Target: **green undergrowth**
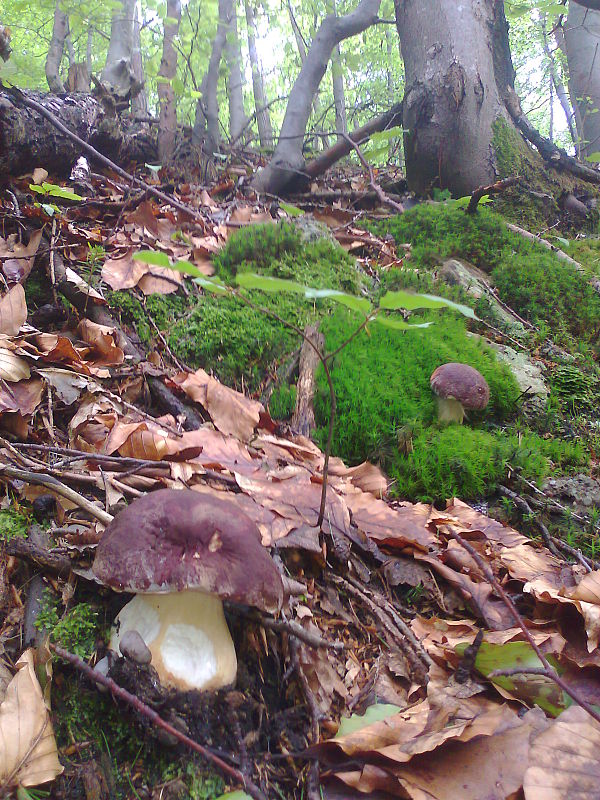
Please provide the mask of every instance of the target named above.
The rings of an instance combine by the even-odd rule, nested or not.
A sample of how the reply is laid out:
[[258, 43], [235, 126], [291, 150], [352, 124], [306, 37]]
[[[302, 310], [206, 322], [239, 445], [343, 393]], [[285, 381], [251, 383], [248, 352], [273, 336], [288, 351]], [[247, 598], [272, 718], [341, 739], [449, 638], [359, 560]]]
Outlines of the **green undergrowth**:
[[411, 269], [431, 270], [452, 256], [464, 259], [490, 275], [501, 299], [519, 314], [536, 325], [552, 331], [553, 338], [564, 347], [574, 348], [574, 339], [596, 347], [600, 328], [600, 297], [576, 269], [541, 246], [507, 230], [501, 215], [482, 207], [475, 215], [467, 215], [462, 208], [443, 204], [423, 204], [397, 217], [377, 223], [374, 228], [380, 233], [391, 233], [397, 242], [411, 242], [412, 252], [408, 264]]
[[[336, 391], [338, 422], [334, 433], [333, 452], [352, 464], [367, 459], [379, 462], [394, 482], [393, 493], [405, 499], [430, 501], [443, 499], [455, 495], [467, 500], [484, 496], [508, 475], [508, 469], [519, 470], [530, 480], [540, 481], [554, 469], [564, 470], [587, 462], [584, 447], [550, 439], [546, 440], [527, 430], [517, 436], [503, 426], [514, 422], [520, 392], [510, 371], [480, 339], [467, 336], [464, 321], [445, 311], [428, 317], [435, 323], [429, 328], [398, 335], [373, 325], [367, 334], [357, 337], [333, 360], [332, 375]], [[435, 367], [450, 361], [462, 361], [478, 369], [490, 385], [490, 403], [484, 413], [473, 414], [466, 424], [441, 428], [437, 425], [435, 400], [428, 383]], [[333, 350], [349, 337], [358, 320], [349, 312], [340, 310], [323, 321], [328, 350]], [[326, 440], [329, 403], [325, 376], [319, 373], [315, 410], [318, 426], [316, 435], [322, 446]]]
[[80, 602], [74, 605], [67, 611], [62, 614], [60, 600], [51, 591], [45, 590], [43, 597], [40, 610], [35, 622], [35, 627], [47, 633], [52, 641], [84, 659], [89, 658], [95, 650], [99, 615], [98, 608], [88, 602]]
[[9, 541], [15, 537], [25, 537], [27, 528], [30, 523], [26, 515], [12, 508], [0, 510], [0, 541]]
[[[279, 321], [235, 298], [215, 296], [198, 292], [190, 297], [153, 295], [145, 299], [147, 312], [167, 338], [169, 346], [176, 357], [192, 368], [201, 367], [211, 371], [225, 383], [254, 392], [258, 390], [266, 375], [300, 344], [299, 336]], [[254, 272], [285, 279], [293, 279], [310, 287], [339, 289], [357, 295], [365, 287], [365, 280], [350, 257], [338, 246], [325, 240], [303, 244], [299, 233], [287, 223], [248, 226], [232, 234], [223, 250], [215, 257], [215, 268], [220, 279], [231, 281], [237, 272]], [[326, 311], [331, 304], [325, 300], [312, 301], [286, 293], [275, 294], [253, 291], [248, 294], [253, 303], [268, 308], [282, 319], [302, 329]], [[154, 335], [141, 302], [129, 292], [113, 292], [110, 297], [111, 304], [119, 309], [123, 320], [136, 330], [138, 336], [146, 346], [151, 344]]]

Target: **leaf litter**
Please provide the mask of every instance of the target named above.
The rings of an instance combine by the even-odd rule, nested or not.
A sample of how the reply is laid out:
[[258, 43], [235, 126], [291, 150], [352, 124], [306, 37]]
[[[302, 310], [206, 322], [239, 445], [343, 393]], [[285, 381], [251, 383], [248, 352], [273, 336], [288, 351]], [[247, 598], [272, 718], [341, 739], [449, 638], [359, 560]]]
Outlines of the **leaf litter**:
[[[122, 214], [123, 198], [113, 186], [109, 190], [119, 225], [85, 217], [77, 207], [67, 209], [59, 221], [65, 246], [64, 278], [86, 301], [60, 328], [39, 329], [30, 324], [23, 287], [37, 257], [43, 262], [52, 246], [32, 215], [29, 243], [0, 239], [6, 289], [0, 298], [0, 474], [5, 490], [4, 508], [49, 496], [55, 505], [52, 542], [41, 563], [58, 587], [50, 556], [62, 558], [84, 585], [90, 577], [90, 558], [105, 521], [140, 494], [163, 487], [184, 488], [232, 500], [257, 523], [263, 541], [285, 569], [289, 596], [280, 629], [241, 616], [231, 622], [250, 674], [228, 698], [237, 722], [226, 731], [209, 699], [193, 701], [207, 713], [191, 732], [250, 764], [246, 768], [268, 793], [275, 784], [297, 797], [313, 763], [318, 765], [322, 797], [501, 798], [524, 797], [528, 800], [595, 796], [599, 772], [599, 723], [540, 671], [541, 661], [477, 561], [451, 534], [462, 536], [517, 602], [531, 639], [570, 688], [593, 707], [600, 708], [600, 571], [559, 559], [538, 543], [454, 498], [441, 511], [424, 504], [387, 503], [385, 475], [371, 463], [348, 468], [338, 459], [331, 459], [323, 529], [317, 529], [325, 455], [308, 438], [280, 428], [260, 402], [226, 386], [206, 372], [165, 367], [166, 354], [135, 358], [124, 348], [120, 328], [91, 312], [106, 305], [101, 288], [78, 262], [90, 242], [109, 241], [100, 277], [110, 289], [171, 293], [188, 282], [181, 272], [132, 259], [139, 249], [155, 249], [172, 261], [187, 260], [208, 276], [214, 273], [211, 261], [233, 227], [267, 221], [286, 212], [237, 199], [228, 206], [192, 186], [207, 217], [202, 229], [181, 221], [177, 212], [145, 199]], [[0, 787], [29, 786], [56, 781], [63, 769], [54, 737], [49, 702], [36, 677], [36, 651], [28, 648], [0, 680], [4, 687], [0, 712]], [[363, 263], [397, 264], [406, 254], [352, 224], [356, 214], [342, 207], [315, 213]], [[24, 616], [14, 545], [7, 543], [0, 554], [4, 620], [0, 629], [0, 646], [11, 653]], [[202, 421], [188, 430], [175, 407], [157, 416], [147, 412], [148, 381], [157, 380]], [[420, 613], [399, 603], [392, 589], [397, 585], [428, 587]], [[121, 665], [121, 678], [144, 698], [144, 678]], [[36, 560], [25, 544], [17, 558]]]

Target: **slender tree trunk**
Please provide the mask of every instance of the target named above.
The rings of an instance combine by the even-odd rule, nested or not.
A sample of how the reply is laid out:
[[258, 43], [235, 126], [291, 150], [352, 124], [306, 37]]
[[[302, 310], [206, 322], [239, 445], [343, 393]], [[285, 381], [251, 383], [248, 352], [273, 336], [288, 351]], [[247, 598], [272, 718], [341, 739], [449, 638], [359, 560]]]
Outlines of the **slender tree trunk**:
[[564, 30], [567, 57], [572, 91], [575, 96], [581, 122], [580, 134], [582, 155], [587, 156], [600, 151], [600, 12], [588, 9], [575, 3], [570, 3], [566, 26]]
[[574, 115], [570, 104], [568, 95], [559, 73], [554, 55], [550, 48], [547, 32], [545, 15], [543, 15], [540, 24], [540, 28], [544, 52], [549, 63], [550, 75], [553, 86], [566, 118], [567, 124], [573, 143], [577, 145], [577, 135], [573, 125], [573, 119]]
[[313, 99], [325, 72], [334, 47], [342, 41], [363, 31], [372, 25], [376, 20], [381, 0], [361, 0], [354, 11], [342, 17], [328, 16], [320, 26], [314, 38], [301, 70], [290, 93], [278, 143], [271, 161], [267, 167], [255, 177], [254, 186], [260, 191], [269, 191], [277, 194], [288, 188], [291, 182], [302, 176], [304, 161], [302, 150], [303, 141]]
[[[335, 128], [338, 134], [337, 141], [344, 140], [344, 135], [347, 131], [346, 104], [343, 69], [340, 48], [338, 43], [333, 49], [331, 60], [332, 76], [332, 85], [335, 113]], [[336, 4], [335, 0], [329, 0], [328, 5], [328, 12], [337, 15]]]
[[174, 40], [178, 33], [181, 15], [181, 5], [180, 0], [167, 0], [167, 17], [169, 21], [165, 22], [164, 29], [163, 52], [159, 72], [158, 90], [159, 106], [159, 131], [158, 138], [159, 160], [164, 164], [171, 158], [174, 150], [177, 120], [175, 102], [175, 95], [172, 84], [177, 68], [177, 54], [173, 44]]
[[92, 72], [92, 62], [93, 40], [93, 31], [91, 25], [88, 29], [87, 37], [86, 54], [86, 66], [89, 76]]
[[229, 129], [231, 141], [240, 137], [246, 122], [244, 107], [243, 88], [244, 84], [241, 66], [242, 60], [240, 43], [238, 31], [237, 8], [237, 2], [234, 0], [232, 7], [232, 14], [226, 42], [225, 53], [228, 70]]
[[268, 110], [262, 70], [258, 55], [256, 44], [256, 28], [254, 16], [253, 0], [244, 0], [247, 27], [248, 45], [252, 76], [253, 91], [260, 144], [261, 148], [271, 148], [273, 143], [273, 136], [270, 115]]
[[45, 64], [45, 72], [47, 81], [51, 92], [56, 93], [61, 93], [65, 91], [64, 85], [60, 77], [60, 68], [62, 60], [65, 42], [69, 29], [69, 23], [67, 15], [60, 9], [60, 0], [56, 0], [53, 25], [52, 35]]
[[133, 32], [135, 9], [137, 0], [121, 0], [120, 7], [116, 8], [113, 14], [111, 25], [111, 33], [106, 63], [100, 77], [102, 84], [116, 97], [122, 100], [127, 100], [138, 91], [140, 86], [136, 83], [132, 64], [133, 56]]
[[193, 143], [198, 146], [202, 145], [208, 154], [218, 151], [221, 138], [219, 128], [219, 114], [217, 94], [220, 64], [229, 28], [233, 10], [233, 0], [219, 0], [219, 9], [217, 29], [212, 45], [208, 68], [203, 78], [200, 91], [202, 95], [197, 104], [195, 122], [192, 134]]
[[493, 127], [499, 119], [512, 128], [513, 124], [505, 106], [503, 92], [512, 84], [514, 77], [508, 43], [508, 29], [501, 0], [464, 0], [461, 4], [442, 0], [395, 0], [396, 18], [406, 72], [404, 109], [406, 173], [410, 186], [419, 193], [427, 193], [434, 187], [447, 188], [459, 196], [471, 193], [476, 187], [494, 182], [497, 176], [493, 147]]
[[141, 48], [141, 36], [138, 5], [136, 5], [134, 14], [133, 37], [132, 66], [135, 79], [138, 85], [141, 87], [139, 92], [132, 98], [132, 104], [131, 108], [134, 116], [141, 117], [146, 117], [148, 114], [148, 101], [145, 86], [145, 79], [143, 62]]

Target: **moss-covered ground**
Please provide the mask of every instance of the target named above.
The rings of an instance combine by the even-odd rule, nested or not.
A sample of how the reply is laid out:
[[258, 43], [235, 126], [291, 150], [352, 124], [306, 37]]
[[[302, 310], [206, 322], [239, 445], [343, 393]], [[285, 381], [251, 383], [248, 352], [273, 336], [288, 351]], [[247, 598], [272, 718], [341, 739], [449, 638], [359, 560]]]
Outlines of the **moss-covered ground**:
[[[431, 320], [432, 327], [403, 333], [372, 324], [337, 355], [332, 366], [338, 409], [333, 452], [353, 464], [367, 458], [380, 462], [394, 482], [392, 493], [409, 500], [442, 500], [454, 494], [468, 501], [486, 496], [515, 469], [529, 480], [540, 481], [550, 473], [584, 467], [589, 456], [585, 444], [554, 438], [563, 415], [575, 412], [596, 396], [595, 367], [600, 327], [600, 298], [582, 274], [540, 246], [509, 231], [498, 214], [483, 207], [470, 216], [454, 203], [426, 204], [375, 225], [375, 231], [392, 235], [398, 243], [410, 242], [413, 250], [403, 269], [382, 270], [376, 280], [366, 276], [340, 247], [325, 240], [306, 244], [290, 224], [249, 226], [234, 233], [215, 261], [218, 277], [229, 282], [241, 270], [294, 280], [310, 287], [340, 289], [351, 294], [367, 294], [374, 303], [384, 290], [402, 288], [441, 295], [470, 305], [485, 319], [486, 303], [470, 299], [464, 290], [439, 282], [436, 269], [447, 257], [463, 258], [488, 274], [502, 300], [536, 327], [531, 346], [535, 347], [551, 335], [555, 343], [575, 354], [578, 360], [566, 374], [563, 365], [555, 365], [550, 373], [551, 397], [537, 420], [521, 418], [522, 396], [513, 376], [467, 322], [452, 311], [413, 313], [413, 321]], [[188, 366], [209, 368], [224, 382], [257, 394], [302, 341], [281, 322], [232, 298], [220, 298], [198, 292], [192, 297], [154, 295], [146, 299], [146, 309], [167, 339], [172, 352]], [[463, 426], [439, 426], [428, 379], [435, 368], [448, 361], [461, 361], [480, 369], [491, 387], [491, 401], [485, 412], [469, 418]], [[361, 320], [357, 315], [326, 300], [308, 301], [296, 294], [251, 292], [251, 300], [300, 328], [318, 319], [330, 351], [345, 343]], [[111, 300], [147, 345], [154, 337], [140, 301], [130, 293], [114, 293]], [[274, 418], [287, 419], [293, 411], [296, 387], [292, 384], [278, 385], [269, 402]], [[315, 409], [318, 427], [314, 435], [323, 445], [329, 410], [324, 374], [319, 374]]]

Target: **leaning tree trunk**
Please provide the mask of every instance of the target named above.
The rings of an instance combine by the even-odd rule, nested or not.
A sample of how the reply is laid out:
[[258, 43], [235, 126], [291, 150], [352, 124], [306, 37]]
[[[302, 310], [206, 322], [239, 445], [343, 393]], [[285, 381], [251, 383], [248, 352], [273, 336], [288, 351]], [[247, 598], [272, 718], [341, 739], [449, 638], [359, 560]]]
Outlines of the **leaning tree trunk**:
[[[335, 128], [338, 135], [336, 140], [340, 141], [344, 140], [344, 136], [347, 132], [346, 105], [343, 68], [340, 48], [337, 44], [333, 49], [331, 60], [332, 76], [332, 85], [335, 113]], [[327, 5], [328, 9], [328, 13], [336, 14], [336, 0], [329, 0]]]
[[133, 36], [135, 9], [137, 0], [121, 0], [120, 5], [114, 9], [111, 25], [111, 32], [105, 67], [101, 73], [100, 79], [103, 85], [117, 98], [123, 101], [128, 100], [138, 92], [140, 88], [135, 78], [133, 66]]
[[549, 46], [545, 15], [542, 15], [540, 22], [540, 31], [544, 53], [548, 61], [551, 80], [564, 113], [573, 144], [577, 147], [577, 135], [573, 124], [574, 118], [574, 112], [571, 108], [567, 91], [561, 78], [559, 72], [554, 55]]
[[564, 31], [566, 50], [572, 93], [575, 98], [579, 112], [577, 118], [581, 126], [579, 133], [581, 142], [580, 149], [582, 155], [587, 156], [600, 151], [600, 12], [588, 9], [575, 3], [570, 3], [566, 25]]
[[278, 194], [288, 189], [292, 183], [302, 176], [304, 164], [302, 149], [304, 137], [313, 99], [325, 72], [334, 47], [343, 40], [363, 31], [375, 23], [381, 0], [362, 0], [354, 11], [342, 17], [329, 16], [323, 21], [314, 38], [301, 70], [290, 93], [278, 143], [271, 161], [257, 176], [254, 181], [254, 187], [258, 190]]
[[64, 49], [65, 41], [69, 31], [69, 22], [67, 14], [60, 8], [60, 0], [56, 0], [51, 41], [48, 50], [45, 66], [45, 72], [47, 81], [51, 92], [56, 93], [61, 93], [65, 91], [64, 84], [60, 77], [60, 70]]
[[205, 151], [210, 154], [218, 150], [221, 138], [219, 128], [219, 113], [217, 93], [219, 76], [219, 68], [231, 21], [233, 10], [233, 0], [219, 0], [217, 30], [212, 45], [208, 68], [203, 78], [201, 86], [201, 96], [197, 102], [195, 121], [192, 134], [192, 140], [195, 145], [202, 145]]
[[260, 148], [271, 148], [273, 143], [273, 135], [269, 111], [267, 102], [261, 65], [258, 56], [256, 44], [256, 30], [253, 5], [253, 0], [244, 0], [247, 28], [248, 48], [252, 74], [252, 81]]
[[507, 67], [512, 71], [508, 46], [508, 29], [501, 0], [463, 0], [462, 4], [442, 0], [395, 0], [396, 18], [406, 73], [404, 109], [406, 173], [410, 187], [418, 193], [427, 193], [434, 187], [446, 188], [460, 196], [471, 193], [476, 187], [493, 183], [497, 176], [493, 144], [494, 125], [500, 119], [512, 128], [513, 124], [504, 103], [502, 93], [513, 80], [512, 75], [505, 75]]
[[[9, 90], [0, 92], [0, 175], [18, 175], [31, 171], [32, 165], [41, 164], [50, 172], [61, 176], [68, 175], [82, 152], [81, 146], [68, 137], [38, 112], [23, 106]], [[56, 117], [65, 127], [106, 156], [124, 167], [133, 161], [141, 163], [155, 161], [157, 157], [156, 143], [149, 135], [146, 128], [142, 129], [131, 124], [127, 129], [122, 128], [113, 116], [107, 116], [103, 105], [89, 94], [81, 93], [61, 97], [56, 95], [28, 91], [22, 93], [39, 103]]]
[[180, 0], [167, 0], [167, 19], [164, 26], [163, 52], [159, 71], [158, 88], [159, 110], [159, 130], [158, 137], [159, 159], [164, 165], [172, 156], [174, 151], [177, 119], [175, 101], [175, 95], [172, 82], [176, 75], [177, 65], [177, 53], [174, 47], [174, 40], [178, 34], [181, 15], [181, 5]]
[[242, 61], [240, 43], [238, 32], [237, 9], [237, 2], [234, 0], [232, 7], [232, 14], [226, 42], [225, 52], [228, 71], [228, 80], [227, 84], [229, 107], [229, 129], [231, 142], [239, 139], [246, 123], [246, 117], [244, 109], [243, 89], [244, 83], [241, 66]]

